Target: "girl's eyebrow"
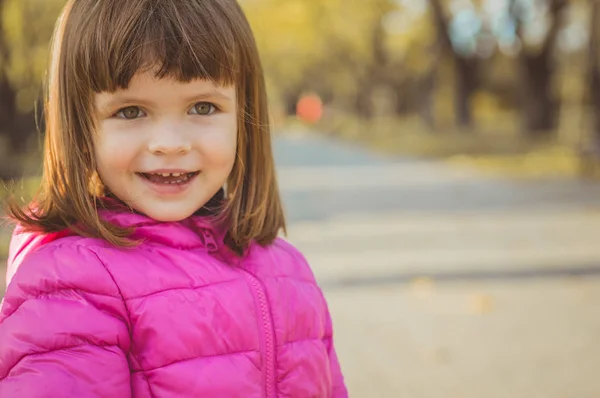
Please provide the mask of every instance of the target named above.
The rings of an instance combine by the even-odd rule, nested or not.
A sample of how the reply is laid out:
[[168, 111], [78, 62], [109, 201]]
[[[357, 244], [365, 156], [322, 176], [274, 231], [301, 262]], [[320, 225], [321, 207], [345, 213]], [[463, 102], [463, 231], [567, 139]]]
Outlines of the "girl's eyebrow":
[[213, 90], [215, 91], [211, 91], [191, 96], [184, 99], [184, 102], [189, 103], [196, 101], [202, 100], [233, 101], [233, 98], [218, 90]]
[[145, 106], [152, 106], [153, 104], [152, 102], [139, 98], [128, 96], [123, 96], [116, 94], [118, 95], [111, 95], [110, 99], [106, 101], [102, 101], [98, 104], [100, 109], [105, 110], [110, 110], [124, 106], [138, 105]]

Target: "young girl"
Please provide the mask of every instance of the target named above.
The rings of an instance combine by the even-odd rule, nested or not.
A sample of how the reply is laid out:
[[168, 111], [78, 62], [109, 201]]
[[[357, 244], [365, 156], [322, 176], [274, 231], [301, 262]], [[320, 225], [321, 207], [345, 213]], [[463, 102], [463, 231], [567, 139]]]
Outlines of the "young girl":
[[325, 300], [303, 256], [276, 234], [285, 227], [271, 152], [266, 96], [260, 62], [251, 30], [236, 0], [70, 0], [57, 24], [48, 81], [44, 167], [41, 189], [35, 202], [22, 211], [13, 206], [12, 213], [19, 223], [10, 248], [8, 286], [0, 312], [0, 398], [75, 397], [79, 398], [170, 397], [347, 397], [332, 339], [332, 325]]

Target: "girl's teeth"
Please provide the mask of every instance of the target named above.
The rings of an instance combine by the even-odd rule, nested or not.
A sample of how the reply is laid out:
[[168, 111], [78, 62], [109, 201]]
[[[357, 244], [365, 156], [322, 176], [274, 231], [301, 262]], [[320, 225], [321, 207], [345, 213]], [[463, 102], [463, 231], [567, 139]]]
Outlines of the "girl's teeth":
[[167, 184], [182, 184], [188, 182], [194, 175], [194, 173], [155, 173], [153, 174], [147, 174], [146, 178], [156, 183]]

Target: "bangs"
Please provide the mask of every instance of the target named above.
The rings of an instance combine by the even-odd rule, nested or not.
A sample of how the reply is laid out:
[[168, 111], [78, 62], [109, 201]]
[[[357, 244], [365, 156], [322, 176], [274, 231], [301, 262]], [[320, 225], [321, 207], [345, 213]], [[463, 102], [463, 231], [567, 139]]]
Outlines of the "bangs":
[[83, 68], [77, 74], [88, 78], [89, 87], [95, 92], [112, 91], [127, 88], [135, 73], [152, 70], [158, 78], [169, 77], [181, 82], [188, 82], [195, 79], [211, 80], [220, 85], [232, 85], [236, 82], [239, 71], [239, 50], [235, 45], [242, 38], [236, 38], [236, 30], [217, 1], [112, 0], [96, 2], [95, 12], [100, 13], [89, 19], [97, 24], [88, 24], [85, 28], [77, 49], [83, 62], [74, 62]]

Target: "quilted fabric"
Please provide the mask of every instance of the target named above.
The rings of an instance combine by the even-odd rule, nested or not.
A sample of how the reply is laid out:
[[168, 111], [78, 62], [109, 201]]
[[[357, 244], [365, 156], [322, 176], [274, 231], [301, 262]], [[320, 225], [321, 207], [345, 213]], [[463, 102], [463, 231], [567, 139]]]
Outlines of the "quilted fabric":
[[43, 235], [15, 232], [11, 246], [8, 277], [9, 283], [0, 311], [0, 398], [85, 397], [245, 397], [348, 397], [332, 340], [332, 324], [324, 297], [304, 257], [282, 238], [266, 248], [254, 244], [243, 258], [237, 258], [223, 245], [221, 236], [203, 217], [195, 217], [176, 223], [159, 223], [141, 215], [112, 211], [102, 215], [115, 224], [135, 227], [135, 237], [145, 241], [135, 249], [118, 249], [101, 240], [63, 234]]

